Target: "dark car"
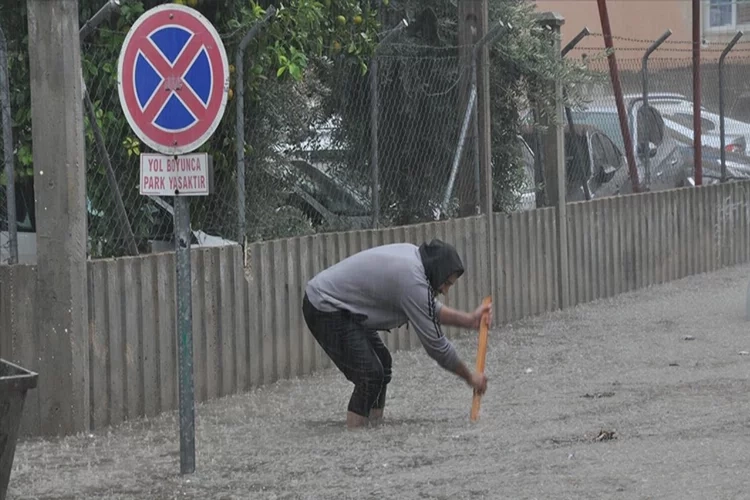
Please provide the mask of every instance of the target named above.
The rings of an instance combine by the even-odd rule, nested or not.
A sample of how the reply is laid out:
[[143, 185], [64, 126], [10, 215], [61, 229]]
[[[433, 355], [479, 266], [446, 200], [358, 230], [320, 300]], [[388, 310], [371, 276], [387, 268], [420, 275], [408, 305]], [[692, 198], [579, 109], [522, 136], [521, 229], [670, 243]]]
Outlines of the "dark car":
[[[614, 195], [619, 193], [627, 177], [627, 165], [622, 151], [612, 139], [602, 130], [596, 126], [581, 124], [574, 126], [572, 130], [568, 125], [565, 129], [566, 188], [566, 196], [569, 201], [580, 201], [597, 197]], [[524, 140], [530, 144], [535, 144], [534, 133], [530, 127], [525, 127], [523, 134]]]

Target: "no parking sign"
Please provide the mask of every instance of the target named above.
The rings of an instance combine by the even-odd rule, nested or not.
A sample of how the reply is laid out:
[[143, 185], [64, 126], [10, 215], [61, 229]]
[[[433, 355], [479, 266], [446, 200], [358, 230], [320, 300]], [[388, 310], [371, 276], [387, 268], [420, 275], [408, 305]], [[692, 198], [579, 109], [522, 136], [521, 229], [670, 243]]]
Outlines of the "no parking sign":
[[205, 153], [192, 153], [206, 142], [216, 129], [224, 114], [229, 86], [229, 68], [223, 43], [215, 29], [198, 11], [181, 5], [165, 4], [149, 10], [139, 17], [128, 32], [121, 49], [118, 64], [118, 89], [121, 106], [131, 129], [143, 142], [159, 153], [140, 154], [140, 193], [144, 195], [161, 195], [174, 196], [175, 241], [177, 296], [176, 305], [179, 360], [180, 467], [183, 474], [195, 472], [195, 437], [192, 330], [191, 267], [190, 248], [191, 238], [188, 196], [207, 195], [211, 192], [211, 157]]
[[[176, 165], [194, 165], [194, 157], [188, 162], [181, 162], [175, 157], [194, 151], [205, 143], [215, 131], [224, 114], [229, 86], [229, 68], [225, 48], [214, 26], [196, 10], [178, 4], [164, 4], [151, 9], [138, 18], [129, 31], [123, 43], [118, 63], [118, 89], [121, 106], [131, 129], [142, 141], [157, 152], [174, 157]], [[154, 155], [141, 159], [141, 194], [158, 195], [181, 195], [174, 187], [188, 181], [181, 179], [182, 171], [151, 170], [152, 166], [168, 164], [153, 161]], [[200, 168], [189, 171], [192, 176], [203, 176], [190, 185], [205, 186], [205, 189], [193, 189], [183, 194], [196, 195], [209, 195], [210, 173], [207, 154], [199, 158]]]

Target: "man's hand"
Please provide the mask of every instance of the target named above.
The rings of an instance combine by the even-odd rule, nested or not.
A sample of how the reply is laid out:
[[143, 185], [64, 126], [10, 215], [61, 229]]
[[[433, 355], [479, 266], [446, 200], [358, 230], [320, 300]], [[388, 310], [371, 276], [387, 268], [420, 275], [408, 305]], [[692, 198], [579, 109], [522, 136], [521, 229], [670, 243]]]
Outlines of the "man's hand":
[[486, 312], [490, 313], [488, 314], [488, 326], [491, 327], [493, 315], [492, 314], [492, 303], [485, 305], [480, 305], [471, 315], [471, 321], [470, 328], [478, 329], [480, 328], [482, 315]]
[[490, 327], [492, 324], [492, 304], [481, 306], [472, 312], [462, 312], [445, 305], [440, 309], [439, 318], [441, 324], [448, 326], [455, 326], [470, 329], [479, 329], [481, 322], [481, 317], [485, 312], [489, 312], [488, 323]]
[[456, 374], [465, 380], [467, 384], [481, 395], [486, 391], [487, 385], [487, 377], [483, 373], [473, 372], [462, 362], [460, 362], [456, 368]]
[[474, 390], [477, 394], [482, 395], [484, 394], [487, 388], [487, 383], [488, 379], [483, 373], [475, 372], [470, 377], [469, 384]]

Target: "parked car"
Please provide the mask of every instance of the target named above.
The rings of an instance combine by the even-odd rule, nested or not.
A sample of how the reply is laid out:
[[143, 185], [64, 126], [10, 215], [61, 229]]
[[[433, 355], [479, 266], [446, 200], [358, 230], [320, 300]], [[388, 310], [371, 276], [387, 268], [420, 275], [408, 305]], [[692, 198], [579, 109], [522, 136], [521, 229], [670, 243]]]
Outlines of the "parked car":
[[[683, 141], [689, 144], [693, 144], [694, 126], [693, 120], [694, 112], [694, 103], [689, 99], [679, 94], [668, 94], [660, 93], [649, 96], [649, 104], [658, 110], [664, 118], [665, 127], [673, 134]], [[727, 152], [740, 153], [746, 155], [750, 153], [747, 146], [750, 141], [750, 123], [743, 122], [725, 116], [725, 148]], [[717, 149], [721, 148], [720, 131], [720, 115], [701, 106], [701, 141], [703, 145]]]
[[294, 168], [296, 181], [287, 198], [288, 204], [301, 210], [310, 220], [315, 227], [324, 224], [331, 229], [364, 229], [372, 226], [371, 203], [369, 193], [327, 173], [306, 160], [293, 158], [289, 160], [289, 165]]
[[[642, 112], [641, 108], [643, 103], [641, 97], [633, 97], [625, 100], [625, 105], [628, 115], [628, 123], [633, 149], [633, 153], [637, 161], [644, 162], [647, 153], [650, 163], [658, 163], [666, 153], [659, 147], [664, 140], [663, 120], [658, 112], [651, 114]], [[588, 104], [584, 109], [576, 110], [570, 110], [574, 125], [584, 124], [595, 126], [604, 132], [619, 148], [624, 154], [625, 150], [624, 138], [622, 134], [618, 112], [614, 98], [598, 99]]]
[[[624, 194], [633, 192], [620, 123], [614, 96], [594, 100], [581, 109], [570, 109], [574, 129], [578, 134], [579, 151], [574, 151], [570, 126], [566, 125], [566, 147], [568, 187], [568, 199], [572, 201], [587, 199], [586, 192], [587, 187], [591, 198]], [[648, 178], [650, 191], [672, 189], [693, 183], [694, 170], [692, 136], [688, 139], [672, 120], [665, 119], [649, 97], [649, 108], [644, 108], [642, 95], [626, 95], [624, 100], [639, 180], [642, 187]], [[745, 179], [750, 171], [750, 159], [742, 148], [735, 145], [743, 143], [744, 139], [733, 136], [726, 149], [729, 180]], [[720, 175], [720, 151], [718, 141], [715, 146], [707, 143], [702, 149], [703, 155], [704, 183], [718, 182]], [[675, 96], [657, 94], [655, 102], [662, 98], [671, 98]], [[531, 130], [529, 124], [530, 114], [526, 114], [526, 131]], [[566, 113], [565, 123], [569, 124]], [[736, 122], [735, 131], [740, 127]], [[587, 180], [585, 185], [580, 179]]]
[[[716, 148], [704, 147], [702, 151], [702, 164], [703, 185], [715, 184], [721, 182], [721, 167], [720, 150]], [[680, 159], [681, 168], [678, 176], [673, 179], [677, 187], [695, 186], [694, 173], [695, 169], [694, 162], [694, 147], [680, 144], [677, 149]], [[743, 154], [732, 152], [725, 152], [727, 175], [727, 181], [750, 180], [750, 157]]]
[[[27, 177], [16, 179], [15, 185], [16, 219], [18, 258], [18, 263], [25, 264], [34, 264], [36, 260], [36, 237], [35, 230], [36, 226], [34, 206], [33, 178]], [[0, 264], [8, 263], [10, 257], [8, 224], [6, 220], [0, 220]], [[6, 203], [6, 199], [3, 195], [0, 199], [4, 213]]]
[[[32, 176], [16, 179], [15, 186], [18, 263], [32, 265], [37, 263], [37, 246], [34, 189]], [[174, 250], [174, 246], [172, 242], [173, 228], [173, 209], [169, 202], [159, 197], [149, 197], [152, 201], [146, 206], [157, 216], [153, 219], [162, 221], [156, 225], [160, 227], [150, 234], [158, 234], [164, 237], [150, 237], [145, 241], [141, 241], [139, 246], [143, 248], [148, 247], [148, 251], [154, 252]], [[193, 230], [191, 244], [195, 247], [210, 247], [236, 244], [236, 242], [211, 235], [199, 230]], [[9, 236], [7, 221], [0, 221], [0, 264], [8, 263], [10, 257], [9, 246]], [[87, 208], [89, 219], [103, 216], [94, 210], [91, 203], [87, 199]], [[88, 254], [91, 255], [97, 244], [89, 234], [88, 249]], [[0, 203], [5, 204], [6, 200], [1, 198]]]
[[[568, 125], [565, 129], [566, 187], [566, 198], [570, 201], [580, 201], [605, 196], [612, 196], [628, 190], [628, 173], [626, 160], [621, 148], [601, 129], [595, 126], [586, 124], [578, 124], [574, 127], [575, 135]], [[533, 130], [527, 126], [524, 130], [524, 140], [534, 144]]]
[[517, 209], [521, 211], [531, 210], [536, 208], [536, 194], [535, 167], [534, 152], [522, 135], [517, 135], [517, 139], [522, 156], [524, 171], [524, 182], [520, 191], [516, 194], [519, 200]]
[[[574, 153], [573, 149], [567, 152], [570, 168], [578, 168], [577, 172], [568, 172], [569, 191], [568, 195], [569, 199], [587, 199], [593, 197], [595, 193], [610, 195], [629, 191], [629, 171], [626, 160], [624, 140], [621, 132], [618, 111], [613, 97], [596, 99], [590, 102], [582, 109], [571, 109], [562, 116], [567, 127], [571, 126], [567, 117], [572, 119], [573, 129], [577, 132], [584, 127], [589, 127], [586, 132], [588, 141], [583, 151], [588, 153], [597, 152], [599, 164], [607, 157], [609, 164], [606, 178], [601, 176], [603, 171], [591, 170], [581, 171], [581, 166], [594, 164], [594, 159], [580, 160], [570, 163], [570, 158]], [[642, 100], [634, 96], [625, 102], [628, 115], [628, 122], [639, 179], [645, 178], [646, 166], [660, 163], [669, 155], [670, 147], [659, 147], [664, 142], [663, 123], [658, 111], [652, 108], [646, 109], [641, 106]], [[531, 127], [532, 113], [526, 112], [522, 119], [527, 130]], [[571, 142], [571, 129], [566, 127], [566, 143]], [[581, 182], [582, 175], [587, 177], [592, 184], [587, 186]], [[613, 158], [619, 155], [622, 161], [616, 169]], [[579, 188], [578, 191], [570, 191], [571, 184]], [[626, 166], [624, 172], [619, 170], [621, 166]]]

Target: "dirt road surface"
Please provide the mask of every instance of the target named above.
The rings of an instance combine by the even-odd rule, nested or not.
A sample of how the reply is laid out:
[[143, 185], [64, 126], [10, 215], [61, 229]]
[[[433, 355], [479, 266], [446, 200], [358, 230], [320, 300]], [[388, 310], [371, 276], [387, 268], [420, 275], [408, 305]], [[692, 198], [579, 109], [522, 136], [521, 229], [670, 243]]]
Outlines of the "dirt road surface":
[[[51, 441], [33, 440], [19, 443], [9, 490], [9, 499], [459, 499], [750, 498], [750, 323], [743, 318], [750, 267], [743, 265], [504, 326], [491, 332], [487, 364], [490, 383], [477, 424], [469, 422], [471, 391], [463, 382], [439, 369], [422, 350], [396, 353], [386, 424], [376, 428], [351, 432], [342, 427], [350, 385], [338, 372], [330, 370], [302, 380], [284, 381], [249, 393], [197, 406], [197, 472], [190, 476], [179, 476], [178, 426], [175, 412], [86, 435]], [[474, 331], [456, 343], [461, 354], [473, 367], [477, 336]]]

